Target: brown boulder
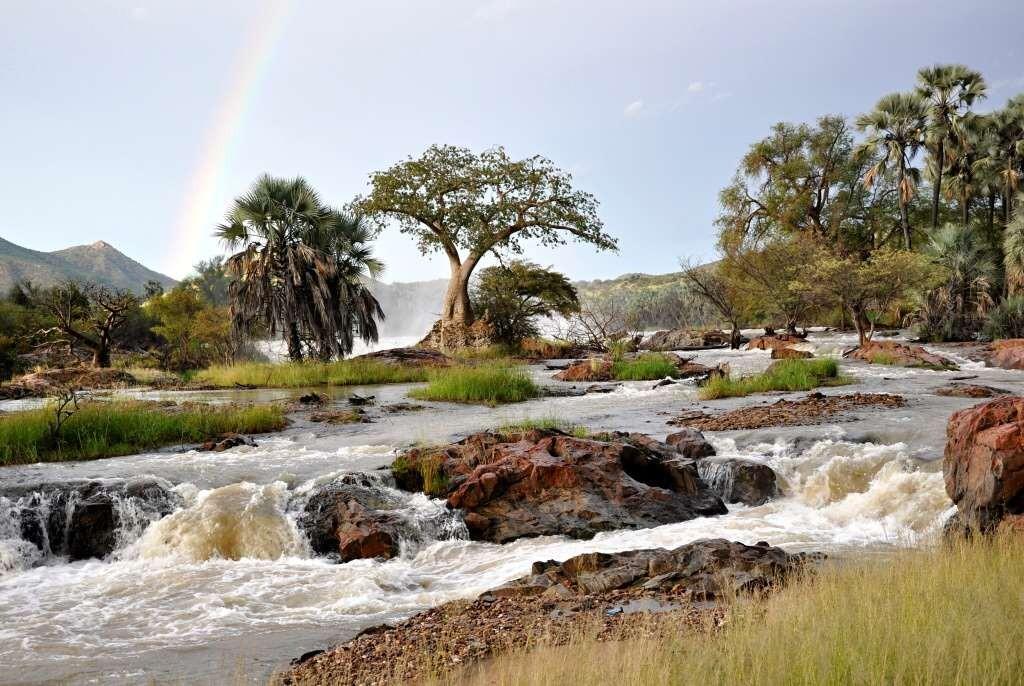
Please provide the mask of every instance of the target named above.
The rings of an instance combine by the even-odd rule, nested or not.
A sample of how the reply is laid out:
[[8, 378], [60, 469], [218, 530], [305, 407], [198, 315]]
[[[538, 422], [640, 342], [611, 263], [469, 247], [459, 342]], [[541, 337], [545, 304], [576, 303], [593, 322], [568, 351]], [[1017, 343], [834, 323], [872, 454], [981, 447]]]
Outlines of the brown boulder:
[[578, 361], [553, 376], [555, 380], [575, 382], [594, 382], [609, 381], [614, 378], [613, 369], [613, 363], [610, 359], [598, 358]]
[[713, 599], [741, 592], [761, 591], [779, 583], [814, 557], [801, 554], [790, 554], [781, 549], [763, 543], [753, 546], [721, 539], [702, 539], [671, 550], [661, 549], [636, 550], [618, 553], [585, 553], [561, 562], [551, 561], [534, 563], [529, 575], [512, 581], [485, 594], [497, 597], [536, 595], [560, 586], [575, 595], [599, 594], [618, 589], [631, 588], [658, 590], [690, 591], [696, 598]]
[[953, 383], [935, 390], [936, 395], [951, 397], [974, 398], [978, 399], [983, 398], [989, 398], [1001, 395], [1008, 395], [1010, 392], [1006, 390], [983, 385], [955, 383]]
[[715, 449], [698, 429], [685, 428], [679, 431], [670, 434], [665, 438], [665, 443], [673, 447], [686, 458], [697, 459], [715, 455]]
[[805, 337], [788, 334], [764, 335], [753, 339], [747, 344], [746, 349], [751, 350], [757, 349], [764, 350], [773, 350], [776, 348], [787, 348], [805, 341]]
[[906, 367], [915, 367], [942, 370], [958, 370], [957, 365], [950, 360], [942, 356], [930, 353], [921, 345], [907, 345], [894, 341], [869, 341], [863, 345], [844, 354], [843, 356], [873, 364], [882, 364]]
[[815, 357], [811, 352], [789, 347], [771, 347], [771, 359], [807, 359]]
[[1024, 514], [1024, 397], [1003, 397], [962, 410], [952, 415], [947, 426], [947, 441], [943, 464], [944, 481], [947, 493], [957, 507], [959, 523], [968, 530], [991, 531], [1007, 516]]
[[354, 360], [366, 360], [398, 365], [418, 367], [423, 366], [433, 367], [440, 366], [448, 366], [451, 362], [451, 358], [437, 350], [418, 347], [406, 347], [382, 350], [365, 354], [352, 358]]
[[556, 430], [536, 430], [505, 435], [488, 432], [473, 435], [459, 442], [434, 450], [413, 449], [398, 459], [392, 469], [399, 487], [446, 496], [448, 505], [472, 515], [471, 536], [475, 539], [502, 543], [529, 536], [556, 535], [589, 538], [601, 531], [629, 528], [642, 528], [727, 512], [724, 505], [699, 477], [694, 461], [686, 458], [674, 447], [640, 434], [609, 434], [594, 438], [577, 438]]
[[352, 474], [318, 489], [310, 497], [302, 514], [298, 519], [299, 525], [305, 532], [315, 553], [323, 555], [337, 555], [342, 562], [363, 558], [391, 558], [398, 554], [404, 526], [404, 520], [393, 511], [401, 506], [401, 501], [369, 482]]
[[992, 352], [989, 358], [989, 362], [991, 365], [1007, 369], [1024, 369], [1024, 339], [1004, 339], [995, 341], [991, 344]]

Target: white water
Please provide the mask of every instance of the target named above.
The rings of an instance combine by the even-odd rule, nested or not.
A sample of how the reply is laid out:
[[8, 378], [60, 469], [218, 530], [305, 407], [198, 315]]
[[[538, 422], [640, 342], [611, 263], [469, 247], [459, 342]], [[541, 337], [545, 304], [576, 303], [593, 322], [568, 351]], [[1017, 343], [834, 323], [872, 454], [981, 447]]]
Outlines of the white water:
[[[239, 667], [255, 683], [293, 656], [343, 640], [369, 625], [400, 618], [450, 599], [470, 597], [526, 572], [533, 560], [562, 559], [580, 552], [678, 545], [702, 537], [719, 536], [751, 543], [764, 540], [791, 550], [824, 550], [844, 556], [930, 543], [948, 508], [939, 468], [946, 417], [954, 410], [974, 402], [932, 395], [956, 373], [874, 367], [844, 362], [844, 371], [859, 379], [856, 387], [824, 389], [829, 393], [884, 390], [906, 394], [910, 404], [904, 409], [857, 413], [857, 421], [821, 426], [709, 434], [720, 455], [761, 460], [780, 475], [782, 497], [759, 507], [729, 506], [730, 514], [637, 531], [610, 532], [582, 542], [549, 536], [500, 546], [460, 540], [456, 521], [446, 520], [441, 502], [409, 495], [401, 512], [424, 526], [398, 559], [337, 564], [311, 555], [294, 515], [311, 489], [350, 471], [372, 470], [390, 461], [397, 449], [419, 440], [440, 440], [521, 417], [557, 417], [599, 429], [640, 430], [660, 437], [671, 429], [663, 422], [681, 410], [699, 407], [693, 388], [684, 384], [653, 390], [650, 383], [631, 383], [611, 394], [541, 399], [503, 410], [437, 404], [425, 412], [385, 416], [373, 424], [339, 427], [301, 424], [281, 435], [261, 438], [259, 448], [242, 447], [223, 453], [158, 453], [92, 462], [10, 468], [0, 473], [0, 486], [27, 488], [35, 481], [155, 474], [177, 484], [183, 507], [147, 527], [136, 518], [111, 560], [68, 563], [27, 548], [0, 505], [0, 683], [224, 683]], [[711, 351], [698, 357], [701, 362], [729, 361], [735, 370], [756, 370], [769, 364], [766, 352]], [[1019, 389], [1018, 373], [970, 367], [981, 383]], [[357, 390], [386, 402], [401, 399], [407, 386]], [[847, 343], [833, 335], [816, 340], [818, 350], [837, 350]], [[704, 402], [707, 407], [732, 407], [763, 399]], [[260, 391], [226, 395], [260, 399]]]

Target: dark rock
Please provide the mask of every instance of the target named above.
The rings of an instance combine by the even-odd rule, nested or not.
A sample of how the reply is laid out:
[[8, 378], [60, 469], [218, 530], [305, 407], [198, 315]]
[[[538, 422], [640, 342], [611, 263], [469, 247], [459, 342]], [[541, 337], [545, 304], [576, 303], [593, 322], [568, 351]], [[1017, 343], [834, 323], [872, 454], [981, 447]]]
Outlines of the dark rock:
[[356, 360], [369, 360], [391, 364], [410, 366], [424, 366], [431, 367], [451, 365], [451, 358], [436, 349], [417, 347], [407, 347], [383, 350], [369, 353], [352, 358]]
[[874, 364], [887, 364], [896, 366], [942, 370], [958, 370], [957, 365], [947, 358], [929, 352], [921, 345], [905, 345], [895, 341], [870, 341], [859, 347], [845, 353], [843, 356]]
[[623, 383], [613, 383], [609, 384], [594, 384], [588, 385], [584, 391], [585, 394], [604, 394], [613, 392], [617, 389], [622, 387]]
[[698, 459], [715, 455], [715, 449], [699, 430], [691, 428], [685, 428], [679, 431], [669, 434], [664, 442], [674, 447], [681, 454], [688, 459]]
[[698, 461], [697, 468], [701, 477], [715, 493], [727, 503], [740, 503], [751, 506], [762, 505], [777, 496], [778, 490], [776, 474], [769, 466], [755, 461], [736, 458], [711, 457]]
[[948, 385], [935, 390], [936, 395], [951, 397], [972, 398], [987, 398], [994, 397], [998, 395], [1008, 395], [1011, 391], [983, 385], [952, 383]]
[[367, 406], [365, 405], [374, 404], [375, 396], [360, 396], [353, 393], [347, 399], [349, 404], [356, 407]]
[[257, 444], [250, 438], [246, 436], [238, 434], [225, 434], [217, 439], [213, 439], [205, 442], [196, 449], [202, 451], [206, 451], [221, 452], [233, 448], [241, 446], [257, 447]]
[[323, 555], [337, 555], [342, 562], [363, 558], [391, 558], [398, 554], [400, 540], [405, 527], [404, 519], [392, 512], [401, 506], [402, 502], [368, 480], [350, 474], [341, 479], [319, 488], [310, 496], [302, 514], [298, 519], [299, 527], [305, 532], [313, 552]]
[[300, 396], [297, 400], [298, 403], [304, 405], [322, 405], [328, 402], [328, 396], [314, 392]]

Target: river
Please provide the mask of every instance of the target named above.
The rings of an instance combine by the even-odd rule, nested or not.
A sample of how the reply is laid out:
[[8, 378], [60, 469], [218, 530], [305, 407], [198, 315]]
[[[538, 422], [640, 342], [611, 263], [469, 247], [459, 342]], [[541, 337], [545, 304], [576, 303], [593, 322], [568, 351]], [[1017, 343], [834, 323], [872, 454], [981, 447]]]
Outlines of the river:
[[[950, 508], [940, 477], [945, 425], [950, 413], [978, 401], [937, 396], [932, 392], [955, 377], [978, 376], [972, 381], [1020, 392], [1023, 375], [959, 358], [955, 348], [931, 347], [961, 363], [961, 372], [939, 372], [842, 362], [842, 372], [855, 378], [856, 385], [823, 389], [823, 393], [886, 392], [903, 394], [909, 402], [903, 409], [857, 411], [829, 425], [707, 434], [720, 455], [745, 457], [769, 463], [781, 478], [783, 496], [760, 507], [729, 506], [729, 514], [637, 531], [610, 532], [584, 542], [549, 536], [502, 546], [465, 541], [464, 531], [437, 500], [404, 494], [407, 518], [432, 524], [418, 540], [409, 540], [398, 559], [337, 564], [312, 556], [294, 518], [310, 489], [348, 472], [376, 470], [412, 443], [444, 441], [505, 422], [525, 418], [556, 418], [598, 429], [642, 431], [660, 438], [671, 430], [665, 420], [687, 409], [733, 407], [777, 400], [778, 395], [708, 402], [697, 401], [695, 387], [686, 383], [652, 389], [653, 382], [630, 382], [609, 394], [543, 398], [499, 409], [432, 403], [423, 411], [382, 416], [373, 423], [334, 427], [300, 421], [280, 434], [256, 437], [259, 445], [215, 453], [169, 450], [89, 462], [30, 465], [0, 469], [0, 525], [0, 683], [261, 683], [294, 656], [349, 638], [365, 627], [401, 618], [450, 599], [467, 598], [527, 572], [533, 560], [562, 559], [584, 551], [676, 546], [703, 537], [725, 537], [751, 544], [763, 540], [791, 551], [821, 550], [842, 556], [881, 554], [898, 547], [930, 544]], [[44, 556], [20, 537], [16, 519], [34, 485], [80, 479], [119, 479], [151, 474], [172, 484], [181, 504], [172, 514], [152, 522], [144, 518], [119, 536], [119, 547], [109, 559], [69, 563], [59, 556]], [[135, 396], [224, 402], [234, 400], [272, 401], [301, 394], [296, 391], [134, 392]], [[766, 351], [715, 351], [697, 353], [700, 363], [730, 362], [734, 373], [754, 372], [770, 364]], [[409, 385], [332, 390], [333, 402], [344, 403], [349, 392], [376, 396], [378, 403], [403, 400]], [[834, 354], [856, 343], [850, 336], [820, 333], [808, 340], [818, 354]], [[552, 384], [550, 373], [538, 365], [530, 368], [536, 379]]]

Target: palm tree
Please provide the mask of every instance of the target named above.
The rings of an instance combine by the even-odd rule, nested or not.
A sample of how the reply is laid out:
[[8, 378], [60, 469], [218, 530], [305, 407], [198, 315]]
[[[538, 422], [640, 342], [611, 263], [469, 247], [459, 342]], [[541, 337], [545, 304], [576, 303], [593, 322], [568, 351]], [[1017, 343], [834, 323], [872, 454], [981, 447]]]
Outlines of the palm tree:
[[872, 111], [858, 117], [856, 123], [859, 129], [867, 133], [867, 138], [859, 147], [860, 151], [878, 150], [880, 156], [878, 162], [869, 169], [864, 178], [865, 185], [870, 186], [883, 177], [889, 164], [896, 166], [898, 196], [900, 211], [900, 225], [903, 233], [905, 249], [911, 249], [911, 230], [908, 213], [908, 205], [913, 197], [920, 171], [912, 166], [912, 161], [923, 144], [928, 116], [928, 103], [916, 93], [892, 93], [881, 98]]
[[1004, 108], [994, 113], [991, 118], [993, 140], [987, 160], [999, 177], [1003, 206], [1003, 217], [1004, 225], [1009, 223], [1013, 207], [1013, 197], [1020, 185], [1021, 177], [1021, 165], [1024, 160], [1024, 95], [1010, 99]]
[[[956, 199], [960, 212], [960, 225], [969, 226], [971, 201], [978, 193], [983, 180], [978, 164], [979, 160], [983, 157], [986, 144], [986, 136], [989, 124], [986, 117], [979, 115], [971, 115], [963, 118], [949, 140], [950, 145], [946, 150], [946, 157], [948, 161], [948, 182], [945, 188], [945, 195], [948, 200]], [[942, 174], [939, 170], [937, 177], [936, 189]]]
[[325, 205], [304, 178], [284, 179], [264, 175], [243, 195], [236, 198], [224, 224], [218, 227], [217, 234], [229, 249], [242, 249], [227, 259], [224, 266], [233, 279], [230, 289], [232, 321], [238, 332], [261, 320], [272, 333], [283, 332], [291, 360], [302, 360], [304, 338], [321, 357], [342, 356], [351, 351], [355, 334], [367, 341], [377, 340], [376, 319], [384, 317], [379, 305], [359, 279], [365, 273], [379, 273], [381, 264], [372, 258], [367, 243], [372, 236], [359, 221]]
[[1021, 292], [1024, 288], [1024, 192], [1017, 196], [1017, 206], [1010, 222], [1005, 226], [1003, 245], [1005, 276], [1008, 295], [1013, 295]]
[[916, 93], [928, 103], [929, 136], [928, 141], [935, 165], [935, 178], [932, 201], [932, 227], [937, 228], [939, 224], [939, 206], [944, 170], [949, 161], [946, 155], [946, 144], [950, 137], [956, 134], [961, 121], [976, 99], [985, 97], [986, 84], [981, 74], [962, 65], [951, 64], [928, 67], [919, 70]]
[[923, 337], [933, 340], [965, 340], [974, 335], [980, 327], [985, 314], [992, 305], [991, 289], [996, 270], [987, 247], [976, 233], [968, 227], [948, 224], [930, 236], [928, 248], [933, 263], [940, 267], [945, 277], [943, 283], [926, 294], [917, 315]]

